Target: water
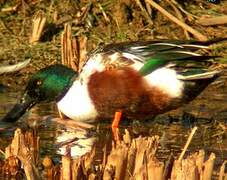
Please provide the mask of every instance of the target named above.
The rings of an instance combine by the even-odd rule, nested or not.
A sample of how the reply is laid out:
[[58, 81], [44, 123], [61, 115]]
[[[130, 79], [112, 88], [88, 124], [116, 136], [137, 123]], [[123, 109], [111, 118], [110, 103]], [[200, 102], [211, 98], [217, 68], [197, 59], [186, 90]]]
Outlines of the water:
[[[191, 103], [175, 111], [159, 116], [154, 120], [147, 122], [140, 122], [136, 121], [130, 122], [121, 122], [121, 127], [120, 131], [124, 132], [125, 127], [129, 130], [133, 137], [137, 137], [140, 135], [145, 136], [159, 135], [161, 138], [161, 145], [157, 155], [160, 160], [166, 160], [172, 151], [177, 158], [185, 144], [192, 127], [197, 124], [198, 129], [186, 153], [187, 155], [203, 148], [208, 156], [213, 151], [217, 157], [215, 167], [219, 167], [222, 162], [227, 159], [227, 95], [226, 87], [221, 84], [217, 83], [208, 88], [204, 93]], [[0, 149], [4, 151], [4, 149], [10, 142], [16, 127], [25, 128], [38, 127], [38, 133], [40, 137], [41, 147], [41, 157], [49, 155], [59, 162], [59, 154], [64, 154], [67, 150], [66, 145], [72, 147], [71, 154], [74, 156], [81, 155], [81, 152], [86, 152], [90, 150], [92, 144], [96, 144], [97, 158], [96, 157], [97, 163], [102, 155], [102, 150], [105, 144], [111, 145], [111, 137], [110, 121], [100, 122], [95, 124], [97, 128], [92, 131], [82, 131], [69, 128], [51, 121], [51, 117], [57, 117], [58, 115], [55, 103], [46, 103], [36, 106], [15, 124], [10, 124], [0, 123]], [[0, 92], [0, 98], [1, 102], [0, 109], [0, 118], [5, 115], [19, 98], [21, 94], [14, 92]]]

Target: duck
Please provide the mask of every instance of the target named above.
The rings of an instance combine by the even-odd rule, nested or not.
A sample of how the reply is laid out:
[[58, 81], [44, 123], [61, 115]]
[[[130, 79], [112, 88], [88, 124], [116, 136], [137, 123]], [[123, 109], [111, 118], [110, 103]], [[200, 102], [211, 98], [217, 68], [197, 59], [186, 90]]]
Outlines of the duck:
[[196, 98], [205, 88], [219, 77], [222, 71], [213, 67], [217, 62], [218, 56], [209, 55], [210, 45], [227, 39], [227, 38], [220, 38], [206, 41], [186, 40], [158, 40], [144, 41], [124, 42], [100, 46], [90, 54], [80, 71], [76, 71], [61, 64], [57, 64], [51, 65], [40, 70], [33, 74], [28, 81], [26, 88], [20, 100], [1, 120], [5, 122], [15, 122], [24, 114], [37, 104], [44, 101], [48, 102], [55, 101], [60, 112], [72, 120], [88, 123], [99, 121], [103, 119], [111, 119], [114, 117], [113, 125], [117, 127], [122, 114], [126, 119], [130, 119], [144, 120], [153, 118], [158, 115], [180, 107]]

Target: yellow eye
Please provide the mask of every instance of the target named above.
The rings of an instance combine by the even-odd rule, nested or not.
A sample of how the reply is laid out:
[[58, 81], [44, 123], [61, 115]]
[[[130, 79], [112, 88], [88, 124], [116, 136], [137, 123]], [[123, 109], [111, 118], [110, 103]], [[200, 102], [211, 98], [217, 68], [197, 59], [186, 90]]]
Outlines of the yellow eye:
[[38, 80], [36, 84], [38, 85], [38, 86], [42, 84], [42, 81], [40, 80]]

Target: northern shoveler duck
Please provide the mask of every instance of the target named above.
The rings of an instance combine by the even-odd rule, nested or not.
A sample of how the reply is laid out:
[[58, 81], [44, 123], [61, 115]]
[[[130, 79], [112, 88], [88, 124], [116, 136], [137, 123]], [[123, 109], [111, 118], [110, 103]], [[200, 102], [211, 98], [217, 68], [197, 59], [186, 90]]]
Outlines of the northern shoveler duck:
[[213, 61], [216, 56], [198, 54], [198, 50], [207, 49], [209, 45], [216, 43], [227, 38], [222, 38], [205, 42], [201, 42], [192, 40], [185, 41], [177, 40], [162, 40], [143, 42], [135, 42], [112, 44], [99, 48], [91, 54], [80, 72], [76, 72], [66, 66], [58, 64], [47, 67], [34, 74], [28, 82], [25, 92], [19, 103], [1, 120], [5, 121], [12, 122], [17, 120], [28, 110], [41, 101], [56, 101], [58, 107], [61, 112], [71, 119], [85, 122], [89, 122], [104, 118], [112, 118], [117, 111], [121, 112], [129, 119], [146, 119], [179, 107], [192, 100], [220, 75], [220, 70], [210, 70]]

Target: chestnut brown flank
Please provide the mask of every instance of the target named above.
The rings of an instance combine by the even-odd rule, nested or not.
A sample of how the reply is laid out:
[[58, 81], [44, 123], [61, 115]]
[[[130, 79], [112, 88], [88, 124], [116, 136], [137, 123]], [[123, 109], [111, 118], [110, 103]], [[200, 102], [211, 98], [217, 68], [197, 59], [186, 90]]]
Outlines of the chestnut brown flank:
[[126, 68], [122, 69], [118, 69], [108, 70], [101, 72], [96, 72], [90, 76], [88, 84], [89, 93], [92, 100], [95, 106], [101, 117], [106, 118], [110, 118], [114, 116], [115, 111], [122, 110], [124, 115], [125, 115], [129, 118], [142, 118], [152, 116], [160, 113], [164, 111], [169, 103], [170, 99], [166, 94], [154, 87], [149, 87], [148, 85], [140, 74], [134, 70], [130, 68]]

